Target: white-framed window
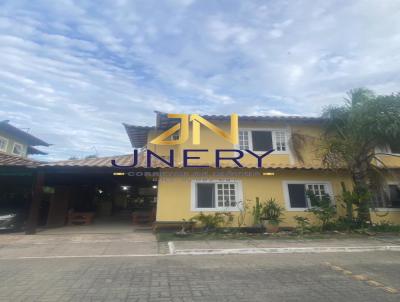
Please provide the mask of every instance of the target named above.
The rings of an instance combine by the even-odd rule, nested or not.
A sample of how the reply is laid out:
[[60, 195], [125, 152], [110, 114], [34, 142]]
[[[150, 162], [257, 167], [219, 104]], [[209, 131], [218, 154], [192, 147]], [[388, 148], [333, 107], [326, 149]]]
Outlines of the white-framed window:
[[274, 131], [275, 145], [276, 152], [277, 151], [283, 151], [281, 152], [287, 151], [287, 138], [286, 131]]
[[273, 148], [275, 151], [275, 153], [289, 153], [288, 144], [288, 132], [284, 129], [240, 129], [239, 134], [239, 149], [242, 150], [248, 149], [255, 152], [265, 152]]
[[239, 131], [239, 149], [241, 150], [245, 150], [250, 148], [249, 143], [249, 132], [247, 131]]
[[306, 191], [308, 192], [312, 192], [314, 195], [320, 199], [322, 199], [326, 194], [327, 196], [327, 185], [325, 184], [306, 184]]
[[192, 180], [192, 196], [191, 200], [192, 206], [191, 205], [192, 211], [239, 211], [243, 201], [241, 182], [236, 180]]
[[0, 136], [0, 151], [5, 152], [7, 149], [8, 141], [9, 140], [5, 138]]
[[14, 145], [12, 151], [13, 154], [16, 155], [20, 156], [23, 155], [23, 145], [18, 143], [14, 143]]
[[283, 181], [283, 188], [285, 199], [286, 206], [287, 210], [292, 211], [303, 211], [311, 207], [311, 203], [309, 198], [307, 196], [307, 192], [310, 191], [317, 197], [320, 198], [327, 195], [331, 197], [332, 202], [334, 201], [333, 198], [332, 187], [330, 182], [318, 181]]
[[400, 210], [400, 184], [395, 182], [389, 182], [382, 186], [374, 195], [374, 206], [377, 208]]

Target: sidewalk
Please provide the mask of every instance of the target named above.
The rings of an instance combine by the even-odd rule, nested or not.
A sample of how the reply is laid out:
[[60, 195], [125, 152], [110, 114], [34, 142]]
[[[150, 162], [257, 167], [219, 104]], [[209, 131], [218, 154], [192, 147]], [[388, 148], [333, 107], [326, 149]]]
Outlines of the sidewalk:
[[52, 234], [44, 235], [39, 233], [35, 235], [11, 234], [0, 234], [0, 259], [70, 258], [78, 257], [87, 258], [116, 257], [134, 257], [188, 255], [229, 254], [292, 253], [350, 252], [375, 251], [400, 251], [400, 236], [380, 236], [351, 238], [344, 236], [326, 239], [270, 238], [258, 240], [251, 239], [247, 240], [179, 240], [167, 242], [158, 242], [154, 234], [148, 231], [143, 232], [108, 234]]
[[288, 238], [257, 240], [225, 240], [181, 241], [181, 240], [169, 242], [169, 249], [171, 254], [182, 255], [219, 254], [239, 254], [276, 253], [327, 252], [339, 252], [378, 251], [387, 250], [400, 251], [400, 236], [372, 236], [374, 237], [348, 238], [312, 239], [302, 239]]

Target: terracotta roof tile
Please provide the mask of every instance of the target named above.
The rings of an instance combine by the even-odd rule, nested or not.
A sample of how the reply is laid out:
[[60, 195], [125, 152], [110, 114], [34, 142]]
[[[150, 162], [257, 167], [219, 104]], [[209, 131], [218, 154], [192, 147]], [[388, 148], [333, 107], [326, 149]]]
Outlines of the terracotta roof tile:
[[1, 153], [0, 154], [0, 167], [11, 167], [15, 166], [24, 167], [29, 167], [31, 168], [36, 167], [41, 164], [41, 162], [30, 159], [12, 155]]
[[58, 161], [45, 163], [40, 166], [44, 167], [112, 167], [111, 160], [115, 159], [119, 164], [128, 165], [132, 160], [132, 155], [124, 155], [120, 156], [115, 156], [95, 158], [83, 159], [72, 160]]
[[[107, 157], [86, 159], [61, 161], [47, 163], [40, 165], [43, 167], [87, 167], [108, 168], [112, 168], [111, 160], [116, 160], [116, 163], [120, 165], [130, 165], [132, 161], [133, 154], [128, 155], [114, 156]], [[288, 164], [269, 164], [262, 168], [271, 169], [296, 170], [298, 169], [305, 170], [330, 170], [320, 165], [314, 165], [296, 164], [292, 165]], [[136, 168], [145, 168], [146, 164], [145, 159], [143, 155], [145, 153], [140, 153], [139, 158], [139, 162]], [[169, 168], [167, 165], [157, 160], [154, 160], [153, 168]], [[236, 168], [235, 164], [225, 163], [220, 165], [223, 168]], [[178, 168], [183, 168], [183, 164], [179, 162], [174, 165]], [[244, 168], [257, 168], [257, 165], [248, 165]], [[207, 165], [207, 163], [196, 162], [196, 165]], [[208, 164], [212, 168], [216, 166]]]

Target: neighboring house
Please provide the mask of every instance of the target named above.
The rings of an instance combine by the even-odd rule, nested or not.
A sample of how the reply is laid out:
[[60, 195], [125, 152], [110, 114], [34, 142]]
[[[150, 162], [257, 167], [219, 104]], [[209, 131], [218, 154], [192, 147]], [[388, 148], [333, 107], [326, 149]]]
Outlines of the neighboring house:
[[11, 125], [8, 120], [0, 121], [0, 155], [5, 154], [25, 158], [33, 154], [38, 154], [45, 155], [46, 153], [34, 147], [43, 146], [49, 147], [49, 144], [38, 138], [16, 127]]
[[13, 126], [7, 121], [0, 121], [0, 213], [5, 214], [2, 218], [0, 229], [14, 228], [17, 226], [12, 222], [7, 219], [15, 220], [13, 215], [18, 215], [18, 217], [25, 217], [30, 206], [32, 200], [31, 196], [34, 182], [37, 174], [37, 167], [42, 163], [27, 157], [32, 154], [47, 154], [39, 150], [33, 146], [49, 146], [49, 144], [26, 132]]
[[[311, 207], [305, 191], [311, 190], [317, 196], [329, 194], [334, 202], [340, 203], [342, 181], [351, 190], [352, 182], [347, 170], [333, 171], [323, 166], [320, 157], [319, 143], [321, 139], [323, 118], [284, 116], [239, 116], [239, 145], [235, 146], [201, 125], [201, 145], [193, 145], [191, 139], [180, 145], [155, 145], [148, 142], [178, 122], [167, 118], [167, 114], [157, 113], [157, 124], [153, 127], [146, 127], [124, 124], [133, 147], [152, 150], [168, 160], [171, 148], [174, 152], [176, 168], [162, 168], [158, 183], [157, 222], [178, 221], [188, 219], [201, 212], [229, 212], [239, 214], [245, 203], [248, 210], [246, 221], [247, 225], [251, 225], [251, 211], [257, 197], [262, 201], [273, 198], [286, 208], [283, 225], [295, 226], [294, 216], [301, 215], [312, 217], [310, 213], [304, 211]], [[400, 196], [399, 185], [400, 158], [391, 156], [390, 153], [400, 153], [399, 143], [392, 142], [381, 157], [382, 162], [391, 170], [385, 173], [385, 181], [380, 188], [372, 215], [374, 220], [382, 219], [400, 223]], [[256, 158], [247, 154], [240, 160], [244, 168], [235, 168], [232, 161], [224, 161], [223, 168], [215, 168], [215, 149], [249, 149], [259, 155], [271, 148], [276, 150], [264, 159], [262, 169], [256, 168]], [[190, 160], [191, 165], [210, 166], [206, 168], [183, 168], [183, 149], [207, 149], [208, 151], [191, 152], [191, 156], [200, 158]], [[225, 131], [229, 131], [230, 116], [202, 116]], [[338, 212], [344, 214], [344, 207], [338, 206]], [[179, 139], [179, 132], [176, 132], [171, 139]]]

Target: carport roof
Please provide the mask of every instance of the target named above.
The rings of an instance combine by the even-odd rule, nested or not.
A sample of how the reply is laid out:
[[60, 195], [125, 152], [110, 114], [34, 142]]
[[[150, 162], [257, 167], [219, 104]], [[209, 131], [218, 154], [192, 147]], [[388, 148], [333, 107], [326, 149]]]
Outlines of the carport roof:
[[12, 155], [1, 153], [0, 154], [0, 167], [25, 167], [34, 168], [40, 165], [42, 163], [41, 162], [30, 159]]
[[42, 167], [86, 167], [105, 168], [109, 168], [113, 167], [111, 163], [112, 160], [116, 160], [117, 163], [121, 165], [128, 165], [132, 163], [132, 159], [133, 155], [132, 154], [128, 155], [115, 156], [103, 157], [93, 158], [81, 159], [49, 162], [39, 165]]

